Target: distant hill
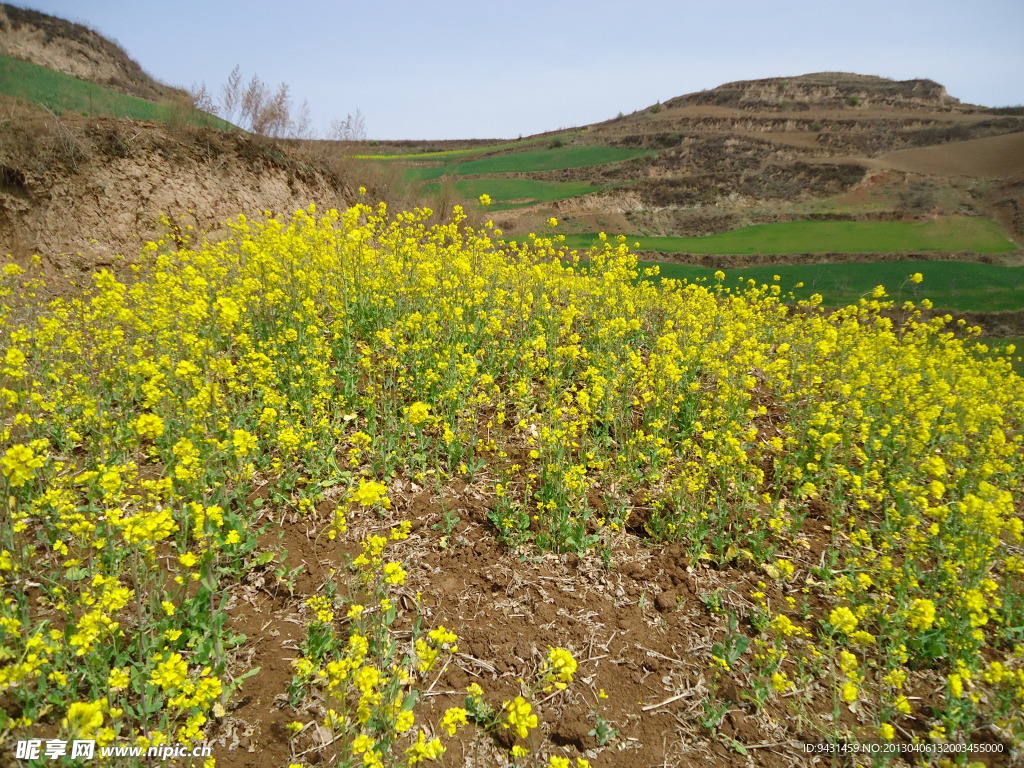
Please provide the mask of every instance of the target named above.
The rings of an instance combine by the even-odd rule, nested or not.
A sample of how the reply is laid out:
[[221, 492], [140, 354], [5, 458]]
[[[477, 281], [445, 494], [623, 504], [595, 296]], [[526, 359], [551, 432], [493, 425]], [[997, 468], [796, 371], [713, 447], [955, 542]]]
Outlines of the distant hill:
[[551, 215], [560, 219], [560, 233], [592, 234], [600, 231], [646, 237], [688, 237], [721, 233], [753, 225], [806, 220], [876, 221], [929, 221], [945, 216], [995, 218], [1019, 245], [1024, 245], [1024, 117], [1015, 111], [965, 104], [930, 79], [897, 80], [842, 72], [822, 72], [803, 75], [731, 82], [579, 128], [480, 146], [460, 142], [380, 143], [365, 149], [369, 160], [403, 168], [408, 182], [424, 181], [423, 202], [448, 205], [487, 194], [495, 201], [489, 215], [513, 237], [541, 229]]
[[822, 72], [787, 78], [772, 78], [728, 83], [710, 90], [689, 94], [666, 102], [667, 107], [702, 105], [722, 106], [750, 110], [776, 109], [793, 110], [820, 108], [890, 108], [944, 110], [964, 109], [958, 100], [950, 96], [942, 85], [927, 79], [896, 81], [882, 77], [838, 72]]

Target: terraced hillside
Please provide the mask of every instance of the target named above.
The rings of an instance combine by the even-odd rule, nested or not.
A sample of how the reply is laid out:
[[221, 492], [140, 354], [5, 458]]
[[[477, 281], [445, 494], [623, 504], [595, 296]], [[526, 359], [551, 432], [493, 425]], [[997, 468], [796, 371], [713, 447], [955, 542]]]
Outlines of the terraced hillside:
[[[543, 135], [524, 141], [458, 150], [459, 155], [445, 155], [445, 142], [422, 143], [419, 155], [409, 146], [378, 146], [367, 152], [382, 162], [405, 162], [408, 180], [434, 179], [425, 194], [437, 193], [436, 179], [450, 176], [465, 197], [493, 185], [492, 199], [513, 210], [493, 217], [508, 233], [525, 233], [553, 214], [562, 218], [566, 231], [623, 233], [645, 235], [704, 235], [760, 223], [822, 217], [859, 220], [917, 219], [952, 214], [994, 217], [1021, 243], [1021, 186], [1024, 175], [1024, 117], [957, 102], [938, 84], [925, 80], [898, 82], [882, 78], [834, 73], [822, 73], [793, 78], [741, 82], [686, 96], [583, 129]], [[537, 157], [546, 153], [553, 159], [573, 152], [582, 162], [538, 164]], [[381, 161], [382, 155], [400, 151], [403, 157]], [[611, 154], [612, 150], [634, 150], [633, 156]]]
[[[970, 270], [970, 263], [985, 262], [1011, 267], [1024, 264], [1024, 118], [1016, 112], [962, 104], [931, 80], [900, 81], [841, 73], [819, 73], [797, 77], [736, 82], [674, 99], [603, 123], [506, 142], [401, 142], [364, 148], [366, 162], [400, 169], [425, 203], [446, 206], [460, 200], [473, 209], [482, 194], [492, 201], [486, 214], [512, 240], [541, 229], [552, 216], [572, 246], [584, 248], [598, 241], [598, 234], [623, 235], [651, 261], [718, 268], [914, 260], [957, 261], [981, 293], [965, 305], [956, 291], [940, 290], [949, 310], [1005, 311], [1019, 303], [1012, 295], [986, 306], [984, 296], [1000, 294], [1004, 288], [983, 283], [989, 273]], [[1021, 322], [1002, 314], [987, 324], [1014, 331]], [[943, 268], [924, 266], [925, 279], [947, 280]], [[853, 266], [867, 277], [872, 267]]]

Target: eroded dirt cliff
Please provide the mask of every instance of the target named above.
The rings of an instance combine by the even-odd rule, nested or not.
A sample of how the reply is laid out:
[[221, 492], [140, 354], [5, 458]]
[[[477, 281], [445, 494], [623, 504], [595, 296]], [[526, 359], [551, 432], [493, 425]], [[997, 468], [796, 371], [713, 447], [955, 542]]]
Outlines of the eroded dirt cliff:
[[353, 197], [340, 178], [319, 160], [253, 137], [188, 126], [170, 126], [105, 119], [65, 119], [43, 114], [28, 116], [16, 105], [6, 105], [7, 112], [0, 111], [0, 252], [22, 262], [39, 253], [48, 272], [70, 277], [109, 262], [114, 254], [137, 254], [142, 244], [167, 230], [160, 218], [168, 217], [179, 229], [216, 230], [218, 223], [239, 214], [286, 213], [315, 204], [318, 208], [343, 207]]

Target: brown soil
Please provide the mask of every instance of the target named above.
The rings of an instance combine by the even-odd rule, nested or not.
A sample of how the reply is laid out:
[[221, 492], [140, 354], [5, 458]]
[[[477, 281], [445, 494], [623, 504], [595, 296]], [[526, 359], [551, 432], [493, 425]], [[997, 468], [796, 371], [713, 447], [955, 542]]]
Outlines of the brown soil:
[[167, 230], [159, 221], [163, 214], [172, 220], [174, 237], [185, 238], [192, 227], [216, 232], [218, 223], [241, 214], [252, 216], [265, 211], [288, 214], [315, 203], [320, 209], [345, 206], [355, 196], [337, 177], [316, 170], [311, 159], [257, 138], [202, 128], [100, 119], [60, 118], [27, 109], [8, 101], [0, 101], [0, 255], [10, 254], [21, 263], [36, 253], [44, 257], [47, 277], [56, 282], [72, 281], [110, 263], [114, 254], [137, 255], [145, 242], [163, 235]]
[[[785, 697], [756, 709], [740, 681], [712, 671], [710, 648], [726, 634], [724, 614], [710, 611], [712, 593], [722, 597], [726, 609], [750, 605], [761, 574], [737, 566], [718, 570], [690, 560], [680, 544], [654, 550], [630, 532], [621, 533], [607, 568], [599, 557], [512, 552], [497, 542], [486, 519], [488, 508], [483, 494], [459, 480], [439, 494], [402, 480], [391, 487], [395, 508], [388, 519], [351, 519], [355, 537], [379, 530], [406, 518], [413, 522], [413, 533], [400, 552], [409, 569], [402, 606], [418, 591], [425, 627], [444, 625], [459, 633], [459, 652], [426, 694], [418, 719], [436, 721], [447, 707], [461, 706], [467, 684], [479, 682], [491, 701], [520, 695], [520, 679], [534, 676], [550, 646], [569, 648], [578, 661], [577, 679], [566, 694], [539, 708], [542, 726], [525, 746], [545, 753], [590, 759], [593, 766], [623, 768], [700, 764], [715, 768], [739, 765], [778, 767], [817, 764], [803, 757], [802, 743], [817, 740], [793, 722]], [[277, 582], [269, 571], [254, 574], [231, 598], [232, 628], [250, 637], [234, 664], [239, 671], [261, 666], [260, 673], [243, 684], [224, 718], [209, 730], [218, 764], [227, 768], [278, 768], [294, 759], [285, 724], [323, 719], [318, 707], [295, 712], [284, 695], [304, 631], [301, 601], [315, 592], [353, 549], [316, 538], [321, 522], [313, 518], [280, 521], [266, 537], [265, 546], [287, 548], [287, 568], [304, 567], [292, 586]], [[450, 742], [440, 766], [497, 766], [512, 743], [499, 743], [470, 726]], [[712, 691], [730, 702], [711, 728], [703, 705]], [[598, 712], [618, 733], [603, 747], [593, 734]], [[307, 762], [330, 752], [296, 738]], [[822, 552], [799, 550], [792, 557], [810, 563]], [[459, 518], [450, 534], [442, 530], [446, 512]], [[822, 549], [831, 544], [826, 532], [813, 546]]]
[[941, 176], [966, 176], [980, 178], [1000, 178], [1024, 174], [1024, 131], [932, 147], [904, 150], [883, 154], [875, 161], [882, 167], [922, 174]]

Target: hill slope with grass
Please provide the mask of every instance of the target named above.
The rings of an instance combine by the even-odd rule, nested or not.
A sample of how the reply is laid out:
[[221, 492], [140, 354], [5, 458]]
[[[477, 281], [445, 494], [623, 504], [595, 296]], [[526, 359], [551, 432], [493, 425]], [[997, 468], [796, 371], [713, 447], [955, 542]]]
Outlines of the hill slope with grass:
[[169, 101], [188, 100], [188, 94], [184, 90], [160, 83], [144, 72], [141, 66], [127, 54], [121, 46], [90, 28], [58, 17], [0, 2], [0, 55], [15, 58], [106, 87], [123, 94], [151, 101]]
[[217, 117], [194, 108], [189, 101], [182, 99], [153, 101], [131, 95], [39, 65], [6, 56], [0, 55], [0, 94], [32, 104], [37, 104], [59, 116], [69, 113], [95, 117], [109, 117], [170, 123], [174, 122], [213, 126], [223, 129], [235, 129], [232, 125]]

